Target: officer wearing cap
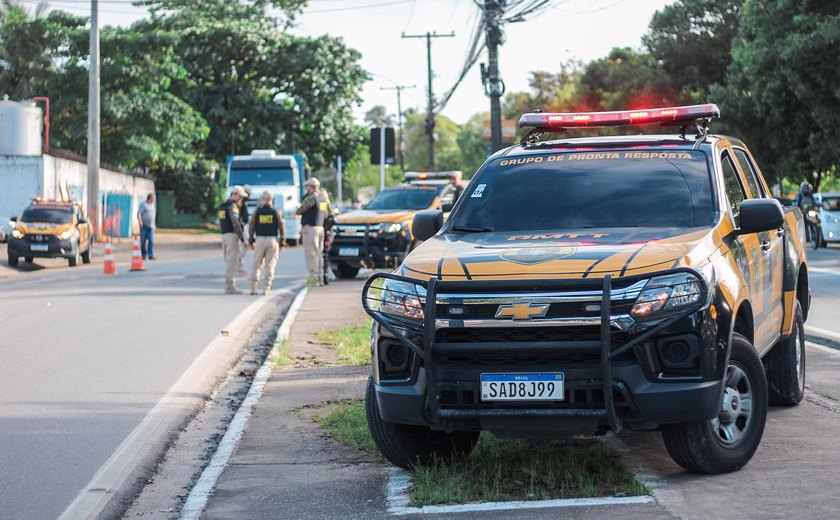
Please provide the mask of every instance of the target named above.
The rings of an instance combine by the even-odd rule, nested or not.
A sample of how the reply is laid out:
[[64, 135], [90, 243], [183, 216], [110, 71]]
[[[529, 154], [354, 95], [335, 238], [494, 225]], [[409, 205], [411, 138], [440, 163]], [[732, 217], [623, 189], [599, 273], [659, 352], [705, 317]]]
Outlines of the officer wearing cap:
[[259, 205], [251, 219], [248, 226], [249, 243], [254, 247], [254, 259], [251, 277], [251, 294], [256, 296], [264, 264], [265, 264], [264, 279], [264, 289], [263, 294], [267, 295], [271, 294], [271, 286], [274, 276], [275, 269], [280, 250], [284, 247], [285, 239], [285, 226], [282, 211], [273, 208], [273, 194], [269, 191], [264, 191], [261, 196]]
[[236, 289], [235, 278], [241, 252], [239, 243], [244, 243], [243, 227], [240, 216], [240, 202], [247, 194], [242, 186], [237, 185], [232, 188], [230, 196], [219, 208], [218, 212], [225, 264], [225, 294], [242, 294], [242, 290]]
[[316, 286], [323, 286], [324, 271], [322, 251], [324, 246], [324, 223], [327, 212], [327, 202], [319, 192], [320, 182], [314, 177], [305, 181], [306, 194], [299, 208], [296, 213], [301, 216], [302, 234], [307, 269]]

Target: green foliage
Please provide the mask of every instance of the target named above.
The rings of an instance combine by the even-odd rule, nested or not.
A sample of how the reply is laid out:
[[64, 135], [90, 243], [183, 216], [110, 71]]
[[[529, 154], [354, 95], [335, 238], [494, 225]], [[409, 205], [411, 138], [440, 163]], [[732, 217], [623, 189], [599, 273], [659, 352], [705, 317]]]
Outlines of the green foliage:
[[744, 138], [756, 154], [770, 184], [776, 183], [784, 177], [798, 182], [807, 178], [818, 190], [823, 173], [836, 169], [840, 161], [840, 153], [836, 145], [840, 136], [840, 89], [840, 63], [836, 58], [837, 43], [840, 38], [840, 4], [835, 2], [805, 1], [745, 0], [743, 7], [740, 33], [733, 48], [733, 59], [725, 87], [717, 90], [715, 94], [722, 99], [722, 109], [727, 125]]
[[322, 331], [318, 333], [318, 338], [330, 348], [335, 351], [337, 360], [341, 364], [363, 365], [370, 364], [370, 350], [371, 320], [367, 317], [361, 325], [343, 327], [339, 329]]
[[650, 23], [648, 33], [641, 39], [653, 58], [660, 62], [671, 83], [687, 97], [696, 101], [705, 101], [711, 85], [722, 84], [731, 61], [731, 51], [732, 43], [738, 32], [742, 0], [724, 0], [716, 2], [701, 0], [679, 0], [655, 13]]

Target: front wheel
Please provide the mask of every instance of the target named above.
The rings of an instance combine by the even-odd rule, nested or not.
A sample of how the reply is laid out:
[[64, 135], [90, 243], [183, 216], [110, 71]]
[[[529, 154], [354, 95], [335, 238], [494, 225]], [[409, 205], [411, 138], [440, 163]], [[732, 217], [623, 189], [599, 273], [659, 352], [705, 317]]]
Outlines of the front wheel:
[[286, 242], [289, 246], [293, 247], [297, 245], [299, 241], [297, 240], [299, 239], [287, 239]]
[[18, 266], [19, 261], [19, 257], [10, 255], [8, 258], [8, 264], [10, 267], [14, 267]]
[[662, 433], [666, 449], [674, 461], [687, 470], [698, 473], [717, 474], [735, 471], [747, 464], [754, 454], [762, 438], [767, 416], [768, 399], [766, 377], [762, 363], [751, 343], [744, 336], [733, 334], [731, 357], [727, 365], [721, 406], [717, 416], [712, 420], [663, 426]]
[[412, 425], [406, 425], [384, 422], [379, 412], [372, 376], [369, 376], [365, 399], [366, 420], [372, 437], [378, 449], [390, 462], [399, 467], [407, 469], [417, 466], [425, 466], [454, 457], [466, 457], [471, 452], [478, 440], [479, 432], [457, 432], [448, 433], [432, 430], [428, 427]]
[[795, 309], [794, 326], [790, 335], [780, 340], [765, 357], [769, 398], [769, 405], [788, 406], [794, 406], [800, 403], [804, 396], [805, 378], [805, 337], [803, 313], [799, 301], [795, 300]]
[[74, 267], [78, 265], [80, 258], [79, 246], [77, 243], [77, 247], [75, 250], [74, 256], [68, 258], [68, 262], [70, 267]]
[[81, 253], [81, 259], [84, 264], [89, 264], [91, 261], [92, 243], [89, 243], [89, 247], [88, 248], [85, 252]]
[[816, 225], [812, 224], [809, 226], [810, 232], [809, 243], [812, 249], [816, 250], [819, 248], [821, 241], [821, 231]]

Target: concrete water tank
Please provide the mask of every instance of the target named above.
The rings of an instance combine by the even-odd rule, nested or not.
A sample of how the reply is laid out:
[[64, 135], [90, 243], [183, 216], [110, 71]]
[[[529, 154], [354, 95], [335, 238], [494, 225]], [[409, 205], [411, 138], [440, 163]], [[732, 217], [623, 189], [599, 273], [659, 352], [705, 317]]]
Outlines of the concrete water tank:
[[6, 94], [0, 102], [0, 155], [23, 156], [39, 156], [42, 152], [42, 110], [33, 102], [28, 101], [22, 102], [17, 102], [9, 100]]

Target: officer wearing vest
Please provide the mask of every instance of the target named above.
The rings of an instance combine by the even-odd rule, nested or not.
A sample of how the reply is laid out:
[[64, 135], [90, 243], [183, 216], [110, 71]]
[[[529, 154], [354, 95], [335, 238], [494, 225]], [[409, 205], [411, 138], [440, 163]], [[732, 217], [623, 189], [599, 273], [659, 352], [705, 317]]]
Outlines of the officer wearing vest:
[[244, 242], [243, 226], [240, 217], [240, 202], [245, 195], [244, 187], [238, 185], [233, 187], [231, 194], [228, 200], [219, 207], [218, 214], [222, 236], [223, 253], [226, 267], [225, 272], [225, 294], [243, 294], [236, 286], [235, 277], [241, 252], [239, 243]]
[[[260, 279], [264, 272], [263, 294], [271, 295], [271, 285], [274, 277], [276, 265], [280, 250], [285, 246], [285, 227], [282, 212], [273, 207], [273, 194], [268, 191], [264, 191], [261, 196], [259, 206], [251, 217], [248, 226], [249, 243], [254, 247], [254, 259], [251, 277], [251, 295], [257, 295]], [[265, 263], [266, 270], [262, 271]]]
[[296, 213], [301, 216], [302, 235], [307, 269], [314, 282], [315, 286], [324, 286], [324, 268], [322, 252], [324, 245], [324, 223], [327, 212], [327, 202], [319, 193], [320, 182], [315, 178], [310, 178], [304, 184], [307, 192]]

